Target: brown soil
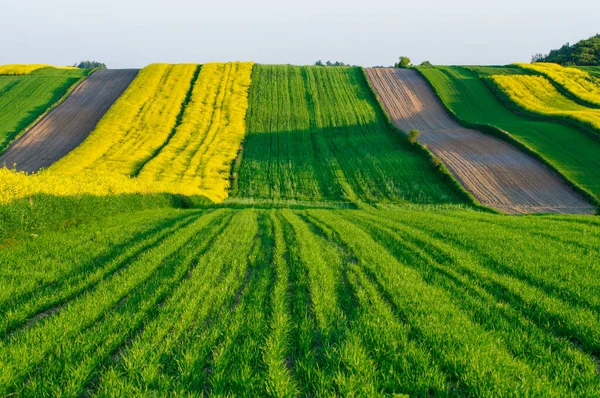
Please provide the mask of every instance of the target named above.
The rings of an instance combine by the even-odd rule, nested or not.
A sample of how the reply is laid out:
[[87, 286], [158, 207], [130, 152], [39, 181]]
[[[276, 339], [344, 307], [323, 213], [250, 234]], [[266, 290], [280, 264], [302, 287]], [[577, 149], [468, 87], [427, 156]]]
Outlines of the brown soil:
[[537, 213], [575, 213], [582, 214], [593, 213], [595, 208], [565, 183], [561, 178], [539, 161], [506, 142], [495, 137], [462, 127], [450, 117], [423, 77], [418, 72], [408, 69], [376, 68], [366, 70], [367, 76], [377, 95], [395, 125], [405, 132], [415, 129], [420, 131], [419, 142], [425, 145], [444, 162], [447, 167], [463, 185], [482, 204], [510, 214]]
[[12, 168], [16, 162], [17, 170], [31, 172], [50, 166], [80, 144], [90, 133], [102, 117], [125, 90], [136, 76], [139, 70], [98, 70], [77, 86], [64, 102], [51, 111], [17, 140], [9, 148], [0, 158], [0, 164]]

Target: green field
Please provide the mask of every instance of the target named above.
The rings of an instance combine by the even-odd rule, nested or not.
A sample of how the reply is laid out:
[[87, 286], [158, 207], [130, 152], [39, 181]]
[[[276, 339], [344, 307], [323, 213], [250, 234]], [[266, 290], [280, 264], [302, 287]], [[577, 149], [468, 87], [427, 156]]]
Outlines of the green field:
[[405, 137], [390, 129], [359, 68], [334, 68], [256, 65], [252, 77], [247, 118], [247, 135], [243, 144], [242, 162], [237, 176], [235, 197], [249, 199], [293, 200], [298, 201], [371, 202], [460, 203], [460, 199], [420, 151], [410, 146]]
[[600, 77], [600, 67], [598, 66], [578, 66], [577, 68], [585, 71], [598, 77]]
[[[600, 396], [600, 217], [565, 215], [508, 216], [467, 205], [468, 200], [418, 145], [390, 126], [359, 68], [253, 65], [246, 122], [247, 133], [234, 163], [239, 141], [227, 148], [227, 158], [216, 163], [231, 170], [231, 196], [218, 205], [203, 197], [149, 190], [120, 195], [112, 188], [89, 195], [76, 183], [55, 179], [56, 195], [28, 192], [0, 205], [0, 396], [96, 396], [109, 397], [184, 396], [361, 397], [448, 396], [500, 397], [505, 396]], [[572, 180], [600, 198], [600, 143], [572, 127], [519, 115], [503, 105], [478, 75], [520, 71], [510, 67], [469, 69], [456, 67], [421, 68], [448, 107], [467, 123], [494, 125], [529, 147]], [[242, 121], [240, 108], [219, 106], [228, 90], [215, 90], [188, 106], [199, 127]], [[175, 103], [167, 101], [152, 114], [154, 122], [139, 122], [140, 131], [172, 121], [185, 114], [180, 105], [189, 89], [189, 83]], [[182, 137], [179, 149], [200, 141], [196, 155], [208, 150], [223, 155], [217, 141], [207, 142], [200, 128]], [[45, 174], [28, 176], [5, 170], [3, 192], [13, 194]], [[127, 106], [116, 120], [125, 131], [148, 106]], [[4, 109], [21, 109], [30, 98], [24, 90]], [[148, 83], [129, 90], [152, 98], [158, 90]], [[163, 170], [171, 170], [185, 153], [175, 148]], [[245, 130], [236, 124], [217, 133], [228, 139]], [[40, 74], [27, 78], [77, 80], [78, 76]], [[157, 140], [156, 134], [121, 134], [126, 139]], [[123, 154], [139, 157], [141, 145], [131, 145]], [[108, 129], [101, 144], [110, 144], [116, 132]], [[187, 82], [202, 69], [188, 65]], [[232, 74], [216, 64], [214, 71], [223, 69], [222, 87]], [[168, 79], [162, 74], [156, 76], [156, 86]]]
[[44, 68], [33, 72], [29, 75], [13, 76], [0, 76], [0, 153], [2, 153], [13, 139], [41, 115], [53, 104], [61, 98], [74, 83], [87, 74], [88, 70]]
[[592, 396], [600, 394], [598, 367], [600, 344], [598, 278], [589, 277], [599, 271], [600, 222], [597, 218], [556, 216], [509, 217], [453, 208], [407, 207], [377, 210], [158, 209], [133, 212], [20, 241], [4, 247], [0, 259], [0, 395], [33, 396], [191, 394], [285, 396], [370, 396], [387, 394], [499, 396], [503, 395]]
[[573, 127], [554, 122], [539, 120], [517, 114], [506, 108], [482, 81], [474, 71], [484, 76], [492, 74], [513, 74], [514, 68], [472, 67], [473, 71], [458, 67], [419, 68], [432, 84], [445, 104], [459, 117], [469, 123], [489, 124], [504, 130], [539, 154], [567, 177], [600, 198], [600, 142]]

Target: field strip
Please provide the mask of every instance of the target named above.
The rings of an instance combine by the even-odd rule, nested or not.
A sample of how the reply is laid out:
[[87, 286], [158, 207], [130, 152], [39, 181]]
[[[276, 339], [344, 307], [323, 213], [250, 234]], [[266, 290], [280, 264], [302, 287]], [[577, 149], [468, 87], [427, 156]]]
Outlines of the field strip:
[[16, 164], [17, 170], [31, 172], [50, 166], [84, 141], [102, 117], [116, 100], [125, 90], [137, 75], [137, 70], [101, 70], [94, 73], [76, 87], [66, 100], [44, 117], [14, 143], [0, 158], [0, 164], [6, 164], [9, 168]]
[[521, 68], [542, 74], [544, 76], [557, 85], [576, 101], [588, 106], [596, 108], [600, 108], [600, 78], [597, 77], [585, 71], [576, 68], [566, 67], [551, 63], [536, 63], [532, 64], [516, 64]]
[[484, 134], [477, 131], [464, 128], [451, 119], [424, 79], [416, 71], [407, 69], [366, 69], [367, 75], [385, 109], [397, 127], [406, 132], [415, 129], [421, 131], [419, 141], [425, 145], [441, 159], [459, 180], [482, 204], [507, 213], [573, 213], [580, 214], [593, 213], [594, 208], [542, 164], [504, 141]]
[[583, 105], [565, 96], [544, 76], [518, 75], [491, 75], [487, 80], [499, 90], [523, 112], [569, 123], [574, 125], [598, 140], [600, 139], [600, 110]]

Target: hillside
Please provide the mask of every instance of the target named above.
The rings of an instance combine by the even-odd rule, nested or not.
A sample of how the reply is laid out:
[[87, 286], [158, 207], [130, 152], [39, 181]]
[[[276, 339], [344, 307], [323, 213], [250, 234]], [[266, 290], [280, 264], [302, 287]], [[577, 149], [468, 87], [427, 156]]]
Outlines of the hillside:
[[593, 212], [594, 208], [536, 159], [507, 142], [477, 130], [465, 128], [450, 117], [427, 82], [417, 71], [408, 69], [371, 68], [366, 71], [370, 81], [395, 125], [403, 131], [419, 130], [420, 134], [418, 140], [440, 158], [459, 181], [481, 204], [511, 214], [539, 212], [558, 213], [586, 213]]
[[248, 132], [244, 143], [241, 166], [237, 175], [237, 198], [305, 201], [368, 202], [459, 203], [464, 201], [440, 175], [421, 152], [409, 144], [405, 136], [394, 131], [387, 125], [380, 108], [370, 90], [360, 68], [340, 67], [335, 68], [256, 65], [249, 98], [250, 104], [247, 118]]
[[433, 86], [446, 106], [468, 123], [492, 125], [506, 132], [520, 142], [527, 146], [570, 179], [600, 198], [600, 142], [575, 128], [548, 120], [542, 120], [525, 116], [510, 110], [501, 102], [479, 77], [476, 72], [486, 76], [490, 73], [501, 75], [514, 73], [512, 69], [492, 68], [494, 69], [476, 68], [467, 69], [458, 67], [419, 68]]
[[76, 69], [65, 70], [50, 68], [35, 67], [33, 71], [27, 69], [28, 74], [18, 73], [21, 75], [0, 75], [0, 154], [4, 151], [11, 142], [28, 126], [43, 114], [55, 103], [66, 94], [69, 89], [80, 79], [90, 72], [86, 70]]
[[[51, 165], [32, 174], [0, 167], [0, 396], [144, 397], [149, 396], [385, 397], [424, 396], [483, 397], [522, 396], [600, 396], [600, 217], [600, 151], [596, 129], [540, 110], [593, 114], [600, 109], [583, 102], [583, 91], [594, 94], [576, 72], [557, 68], [560, 79], [520, 66], [386, 68], [370, 69], [342, 66], [261, 65], [247, 62], [195, 64], [152, 64], [138, 71], [101, 70], [90, 75], [66, 96], [49, 104], [46, 90], [0, 91], [0, 120], [44, 100], [43, 117], [10, 146], [27, 154], [29, 161]], [[0, 77], [17, 81], [46, 77], [46, 68], [31, 67], [31, 74]], [[494, 81], [527, 86], [517, 96]], [[53, 77], [79, 79], [71, 69], [55, 69]], [[540, 108], [526, 112], [520, 99], [527, 98]], [[111, 89], [111, 76], [119, 77], [120, 94]]]
[[5, 337], [0, 348], [0, 392], [4, 395], [42, 395], [50, 388], [59, 396], [83, 391], [88, 394], [130, 396], [142, 393], [227, 394], [260, 391], [278, 396], [295, 395], [450, 394], [488, 396], [516, 391], [534, 395], [597, 395], [600, 391], [595, 354], [599, 352], [597, 279], [588, 276], [598, 272], [598, 255], [589, 255], [600, 243], [600, 221], [586, 217], [508, 217], [463, 210], [421, 209], [357, 210], [204, 210], [135, 212], [70, 231], [54, 233], [4, 250], [0, 263], [0, 329]]

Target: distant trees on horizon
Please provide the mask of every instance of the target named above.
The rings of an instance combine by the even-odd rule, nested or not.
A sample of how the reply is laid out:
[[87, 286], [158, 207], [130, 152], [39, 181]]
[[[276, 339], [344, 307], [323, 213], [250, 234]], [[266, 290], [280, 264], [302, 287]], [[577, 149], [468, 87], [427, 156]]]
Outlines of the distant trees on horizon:
[[81, 69], [96, 69], [94, 68], [106, 69], [107, 67], [105, 63], [103, 63], [96, 61], [82, 61], [78, 64], [73, 65]]
[[566, 66], [572, 65], [581, 66], [600, 66], [600, 34], [596, 34], [588, 39], [582, 40], [575, 44], [566, 43], [561, 48], [552, 50], [546, 55], [539, 53], [532, 56], [531, 62], [546, 62], [555, 63]]

